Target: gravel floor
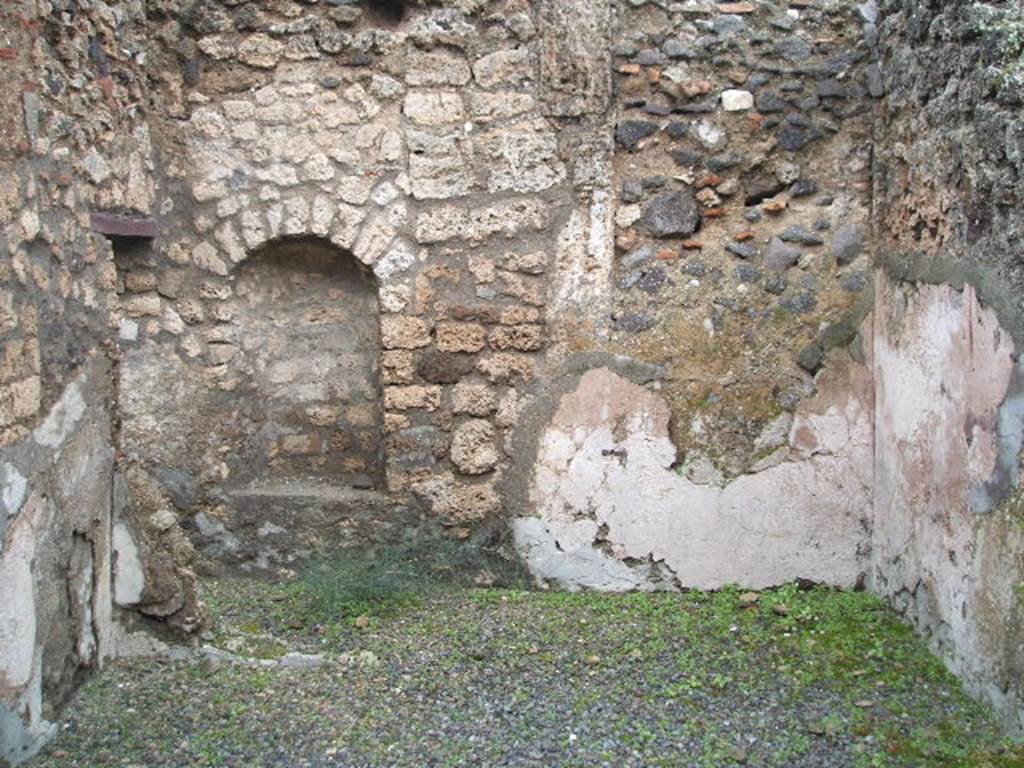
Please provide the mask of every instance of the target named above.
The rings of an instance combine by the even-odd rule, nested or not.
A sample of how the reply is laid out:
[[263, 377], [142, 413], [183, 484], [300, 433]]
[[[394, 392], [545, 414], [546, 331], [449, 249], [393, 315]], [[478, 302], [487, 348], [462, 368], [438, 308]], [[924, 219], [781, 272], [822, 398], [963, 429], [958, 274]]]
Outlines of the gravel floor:
[[987, 711], [970, 701], [923, 646], [875, 600], [867, 595], [787, 588], [753, 597], [736, 592], [639, 595], [572, 595], [493, 590], [467, 590], [433, 594], [384, 615], [315, 625], [293, 593], [259, 582], [224, 581], [210, 585], [209, 597], [220, 618], [211, 644], [251, 659], [246, 663], [199, 657], [184, 660], [118, 662], [87, 684], [66, 712], [57, 741], [30, 765], [38, 768], [116, 766], [282, 766], [768, 766], [1023, 766], [1024, 752], [1007, 744]]

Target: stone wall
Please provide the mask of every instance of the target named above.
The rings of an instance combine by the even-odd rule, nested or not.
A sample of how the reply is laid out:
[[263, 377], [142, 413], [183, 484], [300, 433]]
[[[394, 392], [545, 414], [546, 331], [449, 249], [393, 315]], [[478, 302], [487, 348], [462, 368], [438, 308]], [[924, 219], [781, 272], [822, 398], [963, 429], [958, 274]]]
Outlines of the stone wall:
[[[99, 50], [90, 64], [79, 58], [71, 37], [85, 43], [114, 19], [40, 12], [35, 3], [14, 2], [0, 10], [0, 55], [5, 69], [0, 91], [4, 117], [0, 130], [0, 444], [0, 678], [0, 765], [18, 761], [32, 754], [51, 731], [50, 720], [85, 670], [98, 668], [113, 652], [110, 533], [114, 389], [106, 346], [111, 337], [107, 318], [112, 295], [113, 271], [107, 242], [90, 234], [88, 210], [101, 196], [92, 179], [98, 174], [123, 180], [127, 168], [98, 168], [88, 153], [89, 147], [132, 140], [133, 118], [111, 107], [126, 93], [109, 78], [120, 62], [97, 73]], [[76, 121], [96, 104], [108, 121]]]
[[98, 668], [114, 653], [111, 588], [111, 510], [110, 481], [113, 469], [112, 424], [109, 369], [100, 358], [82, 365], [70, 379], [58, 399], [26, 438], [5, 448], [1, 467], [3, 486], [3, 549], [0, 558], [0, 580], [5, 598], [0, 602], [0, 762], [19, 760], [32, 754], [53, 729], [49, 721], [86, 670]]
[[993, 702], [1016, 732], [1024, 726], [1021, 689], [1024, 654], [1021, 632], [1024, 615], [1024, 531], [1016, 498], [1005, 498], [997, 510], [988, 490], [1009, 462], [1016, 469], [1021, 444], [1022, 420], [1014, 340], [1001, 328], [995, 312], [982, 306], [970, 284], [958, 291], [947, 284], [913, 286], [879, 277], [874, 377], [876, 384], [873, 548], [869, 587], [885, 596], [911, 621], [970, 688]]
[[[1023, 18], [1011, 3], [734, 2], [615, 0], [469, 0], [409, 2], [401, 18], [360, 2], [172, 0], [81, 3], [21, 0], [0, 10], [0, 167], [0, 581], [18, 597], [0, 604], [0, 763], [23, 759], [46, 734], [48, 717], [83, 673], [117, 650], [118, 625], [187, 638], [205, 626], [195, 571], [226, 567], [278, 571], [324, 545], [364, 545], [433, 528], [458, 538], [510, 536], [538, 583], [569, 588], [644, 589], [763, 587], [798, 578], [886, 594], [969, 683], [1021, 727], [1023, 553], [1018, 484], [1022, 436], [1017, 340], [1024, 337], [1019, 251]], [[146, 237], [104, 236], [91, 230], [94, 213], [126, 215]]]
[[[545, 80], [534, 8], [513, 2], [487, 13], [479, 2], [419, 8], [398, 26], [354, 4], [193, 4], [191, 13], [150, 17], [165, 66], [158, 118], [163, 122], [167, 198], [161, 202], [161, 230], [148, 267], [126, 292], [122, 373], [124, 444], [133, 461], [164, 486], [211, 557], [236, 563], [288, 561], [293, 551], [339, 536], [346, 541], [401, 526], [377, 503], [381, 518], [353, 520], [368, 498], [347, 496], [343, 486], [385, 486], [399, 506], [416, 495], [443, 524], [461, 526], [499, 518], [502, 504], [494, 485], [506, 463], [502, 434], [515, 417], [515, 385], [531, 380], [548, 339], [546, 286], [557, 223], [566, 217], [574, 169], [569, 135], [559, 138], [547, 114], [560, 97], [539, 100], [539, 91], [575, 85]], [[266, 327], [274, 300], [291, 304], [295, 327], [356, 315], [368, 345], [380, 340], [352, 398], [337, 389], [340, 358], [307, 361], [287, 415], [255, 395], [254, 369], [266, 369], [268, 386], [281, 386], [289, 360]], [[363, 270], [378, 294], [350, 301], [317, 279], [276, 300], [280, 274], [257, 270], [252, 255], [301, 241], [316, 244], [323, 269]], [[278, 485], [270, 492], [253, 484], [269, 466]], [[262, 520], [243, 498], [262, 498]], [[319, 511], [304, 514], [312, 498]]]
[[0, 595], [0, 765], [27, 758], [49, 733], [56, 710], [86, 673], [101, 666], [115, 651], [112, 548], [116, 386], [114, 332], [117, 275], [110, 241], [91, 230], [91, 213], [151, 213], [154, 196], [152, 137], [143, 118], [145, 29], [142, 3], [88, 4], [18, 0], [0, 8], [0, 58], [2, 62], [0, 148]]
[[870, 39], [861, 30], [854, 7], [846, 3], [690, 3], [673, 5], [621, 2], [613, 43], [616, 76], [615, 177], [617, 200], [612, 350], [665, 366], [662, 393], [672, 409], [671, 435], [690, 473], [709, 469], [727, 478], [762, 469], [779, 460], [758, 438], [814, 391], [813, 377], [827, 348], [848, 344], [867, 308], [870, 263], [867, 251], [872, 113], [878, 92]]
[[1018, 3], [920, 3], [884, 2], [879, 26], [887, 95], [875, 131], [875, 199], [879, 239], [878, 262], [885, 270], [876, 288], [876, 399], [875, 540], [869, 586], [891, 599], [973, 690], [991, 700], [1016, 732], [1024, 731], [1024, 529], [1020, 509], [1019, 473], [1024, 421], [1021, 405], [1020, 341], [1024, 336], [1020, 242], [1024, 229], [1021, 183], [1024, 172], [1024, 125], [1019, 114], [1024, 98], [1024, 16]]
[[609, 276], [610, 333], [581, 335], [543, 392], [519, 426], [536, 471], [515, 485], [530, 512], [514, 522], [519, 550], [538, 579], [570, 588], [650, 589], [774, 584], [797, 576], [839, 585], [862, 584], [889, 598], [975, 691], [995, 704], [1012, 730], [1021, 730], [1023, 560], [1018, 490], [1022, 424], [1017, 343], [1021, 336], [1020, 205], [1023, 18], [1015, 4], [887, 4], [799, 3], [661, 4], [632, 2], [619, 7], [616, 54], [615, 261]]
[[[612, 135], [610, 260], [599, 292], [604, 324], [580, 329], [560, 323], [561, 341], [527, 411], [544, 415], [522, 422], [520, 450], [537, 468], [531, 477], [514, 477], [508, 495], [527, 513], [514, 524], [520, 548], [537, 576], [568, 587], [719, 587], [733, 582], [762, 587], [800, 577], [848, 586], [863, 582], [870, 552], [872, 411], [870, 323], [861, 325], [871, 305], [870, 215], [872, 115], [881, 92], [872, 34], [850, 3], [664, 3], [612, 2], [613, 89], [605, 130]], [[573, 287], [583, 305], [593, 301], [585, 289]]]

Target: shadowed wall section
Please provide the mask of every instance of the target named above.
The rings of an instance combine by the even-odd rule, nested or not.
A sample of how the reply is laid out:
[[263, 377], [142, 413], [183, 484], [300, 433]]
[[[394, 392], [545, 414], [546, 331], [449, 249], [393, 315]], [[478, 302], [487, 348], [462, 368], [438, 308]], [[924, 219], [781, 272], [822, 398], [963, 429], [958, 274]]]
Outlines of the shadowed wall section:
[[313, 239], [285, 240], [263, 248], [240, 267], [238, 281], [237, 322], [245, 331], [227, 364], [238, 372], [237, 400], [247, 409], [250, 427], [239, 449], [240, 477], [287, 479], [329, 476], [336, 482], [362, 487], [383, 486], [381, 413], [379, 374], [380, 339], [377, 291], [372, 275], [348, 255]]

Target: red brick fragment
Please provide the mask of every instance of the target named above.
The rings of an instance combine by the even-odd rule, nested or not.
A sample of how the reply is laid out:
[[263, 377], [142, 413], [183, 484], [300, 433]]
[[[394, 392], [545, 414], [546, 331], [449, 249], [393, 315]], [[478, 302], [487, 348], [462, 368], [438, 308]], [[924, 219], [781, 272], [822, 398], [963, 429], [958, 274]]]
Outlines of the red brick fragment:
[[718, 6], [719, 11], [723, 13], [734, 14], [747, 14], [752, 13], [756, 10], [752, 3], [746, 2], [730, 2], [728, 3], [720, 3]]

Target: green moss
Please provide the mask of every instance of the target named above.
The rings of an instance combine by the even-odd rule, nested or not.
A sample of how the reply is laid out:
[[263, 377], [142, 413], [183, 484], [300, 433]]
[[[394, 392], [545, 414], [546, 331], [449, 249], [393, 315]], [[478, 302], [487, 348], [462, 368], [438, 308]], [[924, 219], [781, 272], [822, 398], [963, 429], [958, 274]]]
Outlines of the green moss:
[[[837, 752], [837, 764], [864, 766], [977, 767], [1007, 768], [1024, 766], [1024, 753], [1004, 740], [989, 712], [969, 698], [918, 638], [877, 598], [864, 593], [790, 585], [763, 592], [754, 603], [737, 586], [713, 592], [610, 594], [528, 592], [517, 588], [434, 592], [379, 614], [371, 627], [358, 631], [340, 614], [327, 627], [310, 625], [294, 636], [325, 650], [372, 650], [386, 662], [371, 669], [325, 667], [306, 671], [227, 666], [212, 673], [201, 665], [149, 665], [122, 662], [84, 687], [51, 757], [40, 758], [39, 768], [103, 765], [268, 765], [328, 756], [340, 764], [414, 765], [409, 745], [428, 744], [432, 765], [507, 764], [509, 743], [534, 744], [573, 724], [591, 724], [613, 747], [579, 741], [593, 750], [579, 755], [568, 748], [548, 763], [559, 766], [623, 763], [624, 751], [637, 764], [723, 766], [747, 757], [747, 764], [779, 767], [805, 761], [821, 749]], [[294, 583], [217, 582], [207, 588], [222, 617], [238, 617], [274, 636], [288, 636], [288, 621], [307, 614], [288, 611]], [[501, 706], [501, 740], [437, 737], [449, 729], [464, 736], [495, 715], [478, 697], [492, 693]], [[759, 727], [763, 702], [772, 702], [771, 720], [750, 747], [745, 729]], [[565, 721], [551, 721], [552, 713], [564, 713]], [[537, 699], [562, 696], [549, 705]]]
[[979, 29], [988, 40], [990, 49], [994, 54], [994, 60], [989, 69], [991, 73], [991, 88], [998, 94], [1004, 91], [1020, 91], [1024, 86], [1024, 11], [1018, 3], [1012, 3], [1006, 8], [996, 8], [989, 5], [981, 5], [976, 3], [972, 8], [986, 16]]

